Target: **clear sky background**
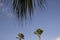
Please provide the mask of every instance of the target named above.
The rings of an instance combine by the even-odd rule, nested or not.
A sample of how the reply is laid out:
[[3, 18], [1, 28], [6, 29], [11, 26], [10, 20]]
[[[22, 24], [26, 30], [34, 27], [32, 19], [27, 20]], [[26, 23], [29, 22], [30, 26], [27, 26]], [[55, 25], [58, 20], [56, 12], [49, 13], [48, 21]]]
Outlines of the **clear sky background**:
[[[33, 16], [31, 21], [29, 20], [27, 20], [26, 25], [25, 23], [23, 27], [22, 28], [19, 22], [18, 24], [18, 20], [15, 14], [13, 14], [12, 10], [11, 6], [12, 7], [11, 3], [9, 2], [8, 4], [3, 2], [0, 2], [0, 40], [18, 40], [16, 38], [18, 33], [23, 33], [25, 35], [25, 39], [23, 40], [38, 40], [38, 38], [34, 33], [34, 31], [38, 28], [40, 28], [44, 30], [43, 34], [41, 36], [41, 40], [56, 40], [57, 37], [60, 37], [60, 0], [47, 0], [47, 8], [42, 11], [38, 9], [37, 9], [33, 12], [35, 13], [34, 16]], [[28, 23], [28, 21], [29, 21], [29, 22]]]

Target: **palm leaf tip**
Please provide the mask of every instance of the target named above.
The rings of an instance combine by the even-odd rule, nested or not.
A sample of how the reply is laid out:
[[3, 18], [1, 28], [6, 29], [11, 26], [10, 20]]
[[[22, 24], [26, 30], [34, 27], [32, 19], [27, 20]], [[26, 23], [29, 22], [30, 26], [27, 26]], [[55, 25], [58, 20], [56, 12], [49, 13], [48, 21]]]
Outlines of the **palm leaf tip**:
[[37, 34], [37, 32], [34, 32], [34, 34]]

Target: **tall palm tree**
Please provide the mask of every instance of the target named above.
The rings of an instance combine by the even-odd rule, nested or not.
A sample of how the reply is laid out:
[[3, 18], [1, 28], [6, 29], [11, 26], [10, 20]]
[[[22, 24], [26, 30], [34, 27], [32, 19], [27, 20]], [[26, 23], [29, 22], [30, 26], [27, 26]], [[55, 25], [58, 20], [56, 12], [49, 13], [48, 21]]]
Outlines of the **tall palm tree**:
[[17, 39], [22, 40], [20, 39], [24, 39], [24, 35], [21, 33], [19, 33]]
[[[37, 3], [40, 8], [43, 7], [45, 5], [45, 0], [13, 0], [13, 8], [17, 14], [18, 16], [18, 18], [21, 18], [22, 19], [24, 18], [26, 19], [27, 18], [27, 15], [29, 15], [30, 18], [31, 18], [31, 16], [33, 15], [33, 9], [34, 9], [34, 7], [36, 7], [37, 6]], [[28, 14], [27, 14], [28, 13]]]
[[33, 33], [36, 34], [38, 36], [38, 40], [40, 40], [41, 36], [41, 35], [43, 32], [43, 30], [42, 29], [38, 29]]

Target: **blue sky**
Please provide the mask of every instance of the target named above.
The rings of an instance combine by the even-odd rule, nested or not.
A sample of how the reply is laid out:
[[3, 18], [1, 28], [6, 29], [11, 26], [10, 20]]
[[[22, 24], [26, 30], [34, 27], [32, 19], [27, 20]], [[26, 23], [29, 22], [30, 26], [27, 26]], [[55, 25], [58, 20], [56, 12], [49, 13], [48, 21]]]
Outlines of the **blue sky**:
[[[38, 40], [38, 38], [34, 33], [34, 31], [38, 28], [40, 28], [44, 30], [43, 34], [41, 36], [41, 40], [56, 40], [57, 37], [60, 37], [60, 30], [59, 32], [60, 28], [60, 1], [58, 0], [47, 0], [47, 8], [46, 9], [42, 11], [38, 9], [34, 11], [34, 16], [33, 16], [31, 21], [29, 20], [27, 20], [26, 25], [25, 23], [22, 29], [20, 22], [19, 24], [17, 18], [15, 14], [13, 14], [12, 10], [11, 6], [12, 8], [12, 6], [10, 2], [9, 5], [3, 2], [0, 2], [0, 40], [18, 40], [16, 38], [18, 33], [20, 32], [24, 34], [25, 35], [25, 39], [23, 40]], [[28, 21], [29, 21], [29, 22], [28, 23]]]

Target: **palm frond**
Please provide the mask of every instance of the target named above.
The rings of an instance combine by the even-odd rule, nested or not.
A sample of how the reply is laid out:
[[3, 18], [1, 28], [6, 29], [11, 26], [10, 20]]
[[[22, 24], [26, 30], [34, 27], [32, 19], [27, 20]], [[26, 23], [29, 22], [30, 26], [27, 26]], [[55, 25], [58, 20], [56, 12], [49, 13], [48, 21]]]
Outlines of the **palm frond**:
[[36, 32], [34, 32], [34, 34], [39, 34]]
[[[43, 7], [44, 3], [45, 0], [17, 0], [13, 0], [13, 9], [17, 12], [18, 18], [22, 18], [21, 19], [25, 18], [26, 19], [27, 14], [27, 10], [30, 17], [30, 19], [33, 14], [32, 11], [33, 13], [33, 9], [36, 5], [36, 1], [37, 1], [37, 2], [39, 6], [39, 7]], [[35, 6], [34, 7], [34, 5], [35, 5]]]

